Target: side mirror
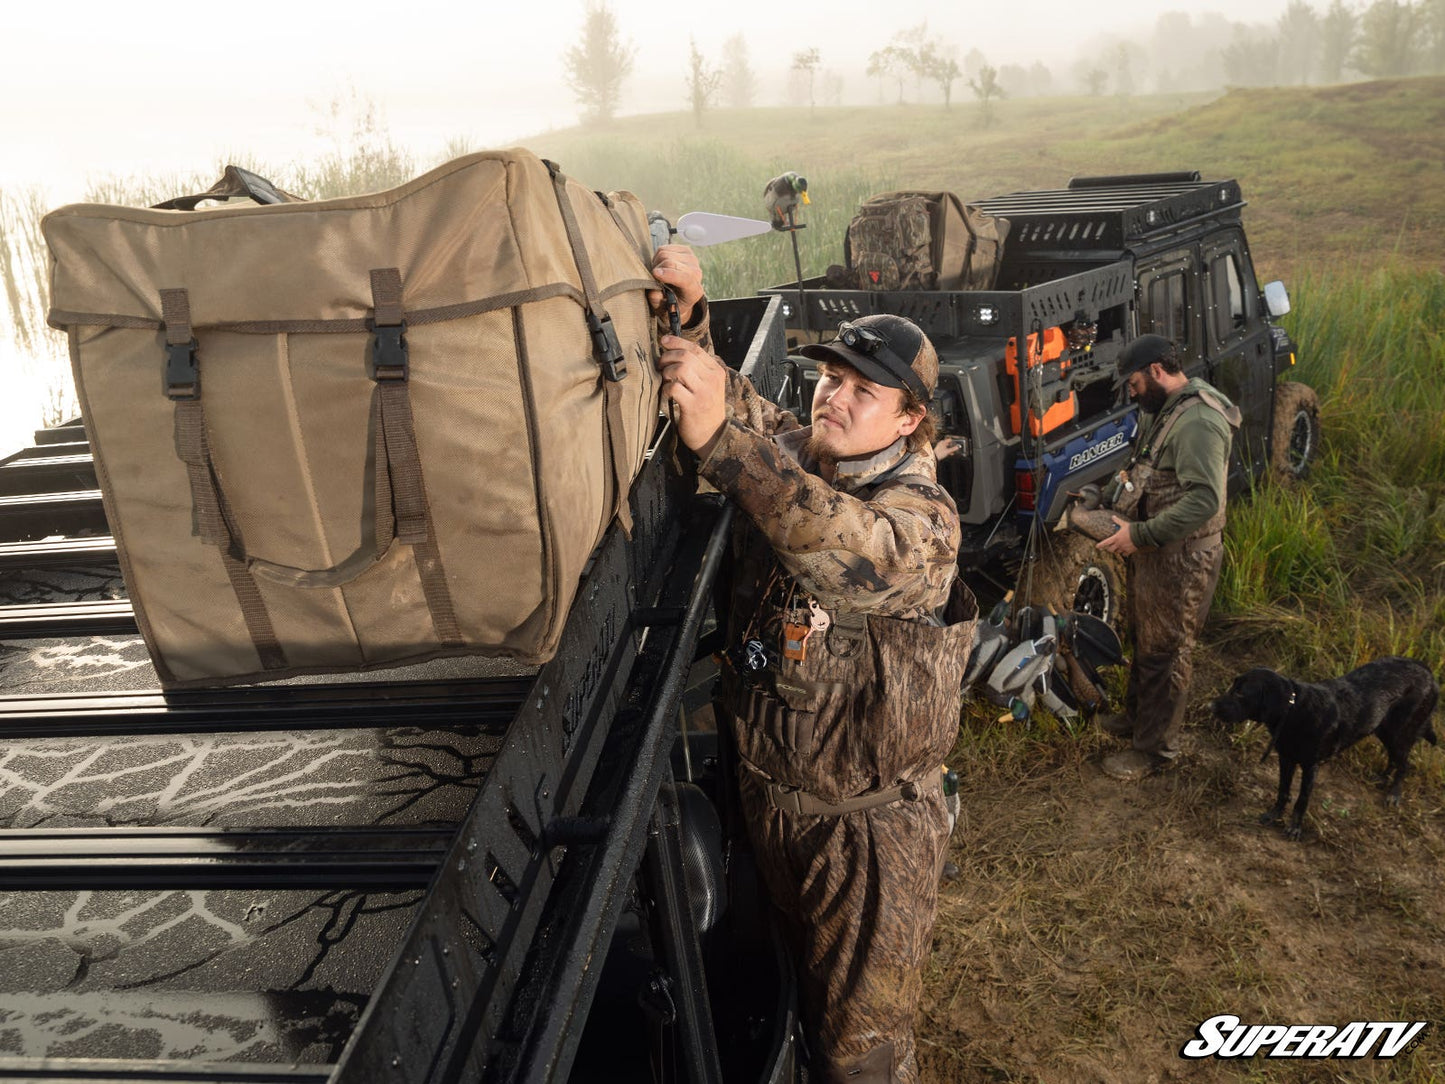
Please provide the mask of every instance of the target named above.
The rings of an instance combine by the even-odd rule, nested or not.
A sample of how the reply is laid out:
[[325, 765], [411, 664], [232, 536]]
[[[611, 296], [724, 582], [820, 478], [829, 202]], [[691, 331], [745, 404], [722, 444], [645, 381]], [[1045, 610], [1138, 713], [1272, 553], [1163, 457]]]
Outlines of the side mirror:
[[1287, 289], [1282, 281], [1276, 280], [1264, 285], [1264, 298], [1267, 309], [1271, 317], [1282, 317], [1290, 312], [1291, 308]]

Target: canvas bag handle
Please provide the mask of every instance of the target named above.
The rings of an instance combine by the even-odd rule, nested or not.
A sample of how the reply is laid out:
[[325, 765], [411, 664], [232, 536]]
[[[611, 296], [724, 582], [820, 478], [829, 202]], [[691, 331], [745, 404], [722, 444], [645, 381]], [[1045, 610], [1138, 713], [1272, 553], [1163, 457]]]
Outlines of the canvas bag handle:
[[396, 544], [412, 545], [417, 570], [436, 631], [443, 643], [460, 643], [460, 636], [428, 506], [410, 406], [400, 276], [395, 267], [370, 272], [374, 304], [373, 377], [375, 382], [370, 425], [373, 437], [369, 466], [374, 476], [374, 511], [371, 533], [351, 555], [327, 569], [302, 569], [246, 553], [210, 453], [185, 290], [162, 290], [168, 351], [190, 351], [189, 374], [168, 358], [167, 391], [176, 402], [176, 448], [188, 471], [199, 537], [221, 550], [235, 585], [238, 571], [251, 585], [246, 594], [255, 595], [255, 577], [285, 587], [306, 589], [335, 588], [354, 580], [382, 560]]
[[301, 202], [300, 198], [284, 191], [265, 178], [255, 173], [235, 165], [227, 165], [220, 180], [207, 191], [192, 195], [178, 196], [154, 205], [152, 209], [182, 210], [187, 211], [195, 210], [198, 204], [205, 200], [224, 200], [245, 196], [262, 205], [296, 202]]

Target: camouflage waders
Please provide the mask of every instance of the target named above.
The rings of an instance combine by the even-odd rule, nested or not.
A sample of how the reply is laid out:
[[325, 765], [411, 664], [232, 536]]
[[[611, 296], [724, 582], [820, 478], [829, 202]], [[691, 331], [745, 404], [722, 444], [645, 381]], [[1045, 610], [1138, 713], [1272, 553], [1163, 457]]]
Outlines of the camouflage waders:
[[[1126, 568], [1126, 604], [1134, 649], [1125, 697], [1125, 712], [1133, 726], [1133, 748], [1165, 756], [1178, 755], [1177, 736], [1184, 718], [1193, 665], [1192, 650], [1207, 618], [1222, 566], [1225, 516], [1222, 500], [1214, 514], [1184, 537], [1154, 549], [1141, 549], [1128, 558]], [[1200, 394], [1182, 401], [1160, 424], [1126, 472], [1133, 489], [1121, 487], [1114, 498], [1114, 510], [1138, 521], [1157, 515], [1178, 501], [1184, 491], [1173, 471], [1158, 469], [1153, 463], [1178, 421], [1193, 409], [1222, 409]]]
[[[916, 1081], [913, 1029], [937, 905], [938, 882], [949, 833], [939, 769], [957, 738], [963, 670], [972, 642], [976, 602], [950, 568], [915, 571], [897, 606], [906, 598], [949, 598], [940, 619], [809, 606], [815, 599], [782, 570], [768, 541], [749, 529], [739, 552], [729, 642], [736, 647], [723, 671], [719, 700], [732, 721], [742, 765], [739, 775], [743, 817], [770, 897], [778, 908], [801, 976], [802, 1015], [818, 1080], [843, 1084], [885, 1084]], [[801, 660], [773, 647], [810, 619], [815, 624]], [[749, 641], [768, 646], [768, 667], [751, 672], [735, 649]], [[930, 478], [894, 475], [893, 485], [928, 491], [946, 500]]]

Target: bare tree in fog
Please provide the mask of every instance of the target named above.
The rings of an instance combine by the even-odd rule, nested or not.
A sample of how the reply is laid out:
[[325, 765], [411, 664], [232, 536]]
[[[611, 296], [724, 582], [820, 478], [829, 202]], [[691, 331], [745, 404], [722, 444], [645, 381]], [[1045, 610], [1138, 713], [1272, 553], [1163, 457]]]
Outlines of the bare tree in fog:
[[981, 68], [977, 77], [969, 80], [969, 85], [980, 102], [982, 119], [985, 127], [991, 126], [993, 119], [991, 101], [1005, 97], [1005, 93], [997, 78], [997, 70], [991, 66], [986, 65]]
[[689, 70], [687, 80], [688, 98], [697, 126], [702, 127], [704, 113], [714, 102], [723, 79], [722, 69], [709, 66], [697, 47], [694, 39], [690, 38]]
[[815, 47], [793, 53], [791, 67], [792, 71], [805, 78], [806, 82], [808, 103], [811, 110], [815, 109], [815, 76], [821, 60], [820, 50]]

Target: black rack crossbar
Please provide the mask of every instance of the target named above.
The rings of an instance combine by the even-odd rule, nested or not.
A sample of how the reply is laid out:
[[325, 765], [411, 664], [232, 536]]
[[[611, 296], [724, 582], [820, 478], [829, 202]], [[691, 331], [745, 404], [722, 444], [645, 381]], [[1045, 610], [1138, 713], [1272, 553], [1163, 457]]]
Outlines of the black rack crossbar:
[[13, 516], [23, 514], [32, 508], [50, 507], [57, 508], [74, 506], [86, 508], [101, 507], [101, 493], [97, 488], [44, 493], [35, 493], [0, 496], [0, 516]]
[[65, 457], [82, 454], [90, 454], [90, 444], [83, 439], [78, 441], [57, 443], [44, 442], [24, 448], [1, 460], [0, 463], [9, 464], [25, 460], [41, 460], [56, 457]]
[[149, 1061], [123, 1061], [108, 1059], [61, 1059], [49, 1062], [0, 1057], [0, 1079], [28, 1081], [37, 1084], [183, 1084], [326, 1084], [330, 1077], [330, 1065], [290, 1065], [153, 1060]]
[[36, 444], [52, 444], [82, 442], [88, 439], [82, 422], [76, 419], [57, 426], [33, 431]]
[[130, 600], [100, 600], [83, 602], [63, 602], [0, 606], [0, 641], [9, 640], [134, 633], [138, 630]]
[[526, 677], [420, 682], [380, 682], [262, 686], [218, 690], [146, 691], [87, 694], [15, 694], [0, 700], [0, 741], [33, 737], [319, 729], [346, 729], [371, 726], [436, 728], [466, 726], [500, 732], [508, 725], [532, 686], [533, 678]]
[[115, 539], [108, 535], [0, 544], [0, 572], [63, 567], [80, 567], [96, 565], [114, 565], [117, 559]]
[[0, 830], [0, 891], [33, 890], [200, 890], [264, 888], [396, 891], [428, 885], [451, 839], [451, 832], [432, 829], [377, 828], [205, 830], [157, 827]]
[[59, 455], [42, 458], [17, 459], [0, 463], [0, 495], [10, 496], [60, 491], [92, 490], [97, 487], [93, 460], [89, 452], [75, 454]]

